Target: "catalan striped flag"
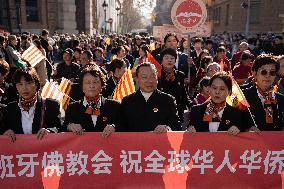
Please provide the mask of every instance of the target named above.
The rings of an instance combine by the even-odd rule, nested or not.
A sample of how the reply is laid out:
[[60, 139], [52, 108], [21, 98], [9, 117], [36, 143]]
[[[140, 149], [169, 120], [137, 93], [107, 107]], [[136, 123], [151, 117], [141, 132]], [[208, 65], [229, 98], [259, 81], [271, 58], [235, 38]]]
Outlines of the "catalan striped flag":
[[41, 60], [45, 59], [45, 57], [43, 53], [34, 45], [32, 44], [28, 49], [24, 51], [21, 57], [25, 60], [29, 62], [32, 67], [35, 67]]
[[250, 106], [245, 97], [242, 91], [236, 81], [232, 78], [233, 83], [232, 90], [232, 95], [227, 98], [226, 101], [228, 104], [239, 108], [239, 109], [244, 110], [250, 107]]
[[135, 88], [131, 71], [132, 70], [128, 69], [127, 70], [122, 77], [116, 87], [113, 94], [113, 99], [118, 101], [121, 102], [124, 97], [133, 93], [134, 91], [135, 93]]
[[47, 81], [42, 90], [41, 96], [45, 98], [49, 98], [54, 99], [60, 102], [61, 102], [65, 94], [60, 90], [59, 89], [54, 83], [51, 83]]
[[66, 110], [70, 100], [69, 94], [70, 94], [72, 82], [69, 80], [65, 78], [62, 78], [61, 82], [58, 88], [59, 88], [59, 90], [65, 94], [61, 102], [61, 108], [65, 110]]

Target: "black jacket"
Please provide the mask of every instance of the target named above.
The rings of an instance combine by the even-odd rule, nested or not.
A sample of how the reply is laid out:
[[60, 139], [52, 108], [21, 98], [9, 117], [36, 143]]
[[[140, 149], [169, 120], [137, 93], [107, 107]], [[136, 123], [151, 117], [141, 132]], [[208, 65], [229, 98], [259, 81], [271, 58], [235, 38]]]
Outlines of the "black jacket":
[[107, 80], [106, 85], [106, 87], [104, 88], [102, 93], [105, 98], [109, 98], [107, 97], [112, 96], [115, 89], [117, 85], [116, 84], [114, 81], [113, 77], [111, 77]]
[[[272, 105], [273, 113], [273, 123], [275, 124], [266, 124], [266, 114], [264, 108], [258, 95], [257, 92], [256, 86], [255, 85], [250, 88], [244, 89], [243, 92], [250, 106], [250, 110], [258, 127], [261, 131], [274, 131], [281, 130], [284, 126], [284, 97], [283, 95], [279, 93], [275, 93], [276, 101], [277, 99], [277, 103], [276, 105]], [[248, 110], [246, 110], [245, 115], [245, 119], [246, 127], [248, 130], [251, 126], [255, 126]]]
[[61, 79], [63, 77], [67, 79], [75, 79], [77, 78], [79, 73], [80, 67], [78, 64], [73, 62], [69, 65], [68, 65], [64, 62], [60, 63], [59, 63], [56, 68], [57, 70], [57, 74], [55, 75], [54, 76], [55, 79]]
[[18, 100], [18, 96], [16, 88], [11, 84], [5, 83], [4, 84], [4, 85], [2, 89], [4, 90], [4, 94], [1, 95], [1, 98], [0, 103], [3, 104], [7, 105], [10, 102], [16, 101]]
[[173, 81], [168, 81], [166, 80], [164, 71], [161, 72], [161, 77], [158, 82], [158, 89], [165, 93], [172, 95], [174, 97], [175, 97], [176, 102], [179, 115], [179, 116], [182, 121], [183, 117], [183, 113], [186, 109], [189, 104], [188, 96], [186, 90], [186, 88], [184, 84], [185, 74], [180, 71], [175, 70], [175, 80]]
[[[42, 115], [44, 120], [42, 128], [55, 128], [60, 131], [61, 126], [60, 117], [59, 104], [57, 101], [50, 99], [45, 99], [45, 101], [43, 104], [43, 99], [40, 97], [38, 97], [36, 104], [34, 117], [32, 127], [32, 133], [35, 134], [40, 130], [42, 117]], [[14, 102], [9, 103], [6, 107], [4, 111], [4, 127], [5, 128], [1, 129], [2, 133], [9, 129], [13, 130], [16, 134], [24, 134], [22, 126], [21, 117], [21, 110], [19, 106], [18, 107], [18, 102], [14, 101]], [[43, 109], [44, 110], [44, 114], [42, 114]], [[42, 109], [43, 105], [44, 103], [44, 109], [43, 107]]]
[[158, 90], [155, 90], [146, 103], [145, 99], [140, 90], [139, 90], [134, 93], [128, 96], [124, 97], [121, 104], [120, 115], [120, 131], [135, 132], [153, 131], [159, 125], [165, 125], [169, 126], [173, 130], [181, 130], [181, 127], [178, 118], [176, 106], [174, 98], [172, 96], [162, 92]]
[[[239, 128], [242, 132], [243, 129], [242, 126], [242, 112], [238, 109], [226, 104], [221, 120], [218, 130], [219, 131], [227, 131], [231, 126], [235, 126]], [[209, 122], [207, 122], [203, 121], [203, 119], [208, 103], [209, 102], [198, 105], [196, 105], [191, 108], [190, 117], [190, 121], [189, 126], [194, 126], [197, 132], [209, 132]]]
[[71, 100], [77, 101], [82, 100], [84, 98], [84, 94], [82, 90], [82, 88], [81, 88], [79, 83], [72, 83], [70, 93], [70, 95], [69, 96], [73, 99]]
[[101, 114], [99, 115], [97, 119], [96, 125], [94, 128], [94, 126], [91, 115], [85, 113], [86, 109], [86, 108], [83, 104], [83, 100], [78, 101], [70, 104], [67, 108], [65, 115], [65, 120], [63, 126], [63, 131], [67, 131], [67, 128], [68, 124], [72, 123], [76, 124], [80, 124], [85, 131], [88, 132], [101, 132], [107, 125], [108, 124], [114, 124], [117, 130], [118, 124], [118, 113], [120, 105], [117, 101], [106, 99], [102, 97], [102, 103], [100, 109]]

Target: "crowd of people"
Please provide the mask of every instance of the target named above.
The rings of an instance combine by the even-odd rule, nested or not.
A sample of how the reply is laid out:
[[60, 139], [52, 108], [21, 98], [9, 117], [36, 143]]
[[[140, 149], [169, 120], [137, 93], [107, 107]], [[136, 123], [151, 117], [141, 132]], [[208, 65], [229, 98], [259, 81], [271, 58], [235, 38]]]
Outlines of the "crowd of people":
[[[232, 135], [247, 131], [284, 131], [284, 48], [283, 35], [262, 34], [247, 38], [241, 35], [230, 35], [226, 33], [205, 38], [179, 39], [175, 33], [168, 33], [162, 40], [146, 35], [145, 36], [126, 34], [91, 35], [83, 33], [76, 35], [54, 33], [51, 35], [48, 30], [43, 29], [40, 35], [25, 32], [19, 35], [0, 35], [0, 101], [1, 105], [0, 128], [0, 133], [8, 136], [12, 141], [16, 141], [16, 134], [37, 134], [38, 139], [42, 139], [49, 132], [72, 132], [80, 136], [85, 132], [102, 132], [104, 138], [114, 132], [138, 132], [153, 131], [158, 133], [171, 131], [208, 132], [226, 131]], [[46, 82], [60, 82], [63, 77], [73, 82], [70, 94], [71, 101], [67, 107], [64, 117], [61, 116], [59, 102], [41, 97], [41, 91]], [[135, 84], [136, 92], [124, 97], [120, 103], [112, 99], [116, 87], [127, 69], [131, 69]], [[32, 43], [47, 57], [34, 67], [20, 56]], [[233, 90], [236, 85], [245, 100], [245, 108], [239, 102], [231, 104], [227, 103], [227, 98], [231, 99]], [[157, 61], [160, 66], [155, 65], [152, 61]]]

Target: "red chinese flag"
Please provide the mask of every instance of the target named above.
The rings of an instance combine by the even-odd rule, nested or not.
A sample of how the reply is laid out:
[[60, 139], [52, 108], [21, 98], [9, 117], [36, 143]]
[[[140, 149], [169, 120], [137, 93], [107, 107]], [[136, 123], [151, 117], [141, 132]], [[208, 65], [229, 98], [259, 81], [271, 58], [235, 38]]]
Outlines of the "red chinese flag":
[[156, 69], [157, 69], [158, 77], [162, 76], [161, 75], [161, 71], [162, 67], [151, 54], [151, 53], [148, 52], [147, 54], [147, 58], [148, 62], [149, 62], [155, 65]]

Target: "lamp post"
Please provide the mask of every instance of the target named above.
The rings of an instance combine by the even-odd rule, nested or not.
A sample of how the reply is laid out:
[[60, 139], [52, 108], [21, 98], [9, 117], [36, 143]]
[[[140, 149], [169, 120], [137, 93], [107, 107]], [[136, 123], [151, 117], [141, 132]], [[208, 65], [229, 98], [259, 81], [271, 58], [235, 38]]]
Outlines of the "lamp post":
[[247, 10], [246, 24], [245, 27], [245, 34], [247, 37], [249, 33], [250, 19], [250, 10], [251, 4], [250, 0], [247, 0], [247, 2], [243, 2], [241, 5], [241, 7]]
[[[120, 28], [120, 13], [118, 12], [122, 9], [120, 7], [116, 7], [117, 15], [118, 28]], [[116, 28], [117, 31], [115, 32], [118, 32], [118, 29]]]
[[105, 30], [104, 28], [106, 34], [107, 32], [107, 27], [106, 14], [106, 10], [108, 6], [108, 5], [105, 0], [104, 1], [102, 5], [102, 6], [104, 10], [104, 18], [105, 26], [104, 24]]
[[16, 14], [17, 22], [19, 33], [21, 33], [21, 0], [15, 0], [16, 6]]

